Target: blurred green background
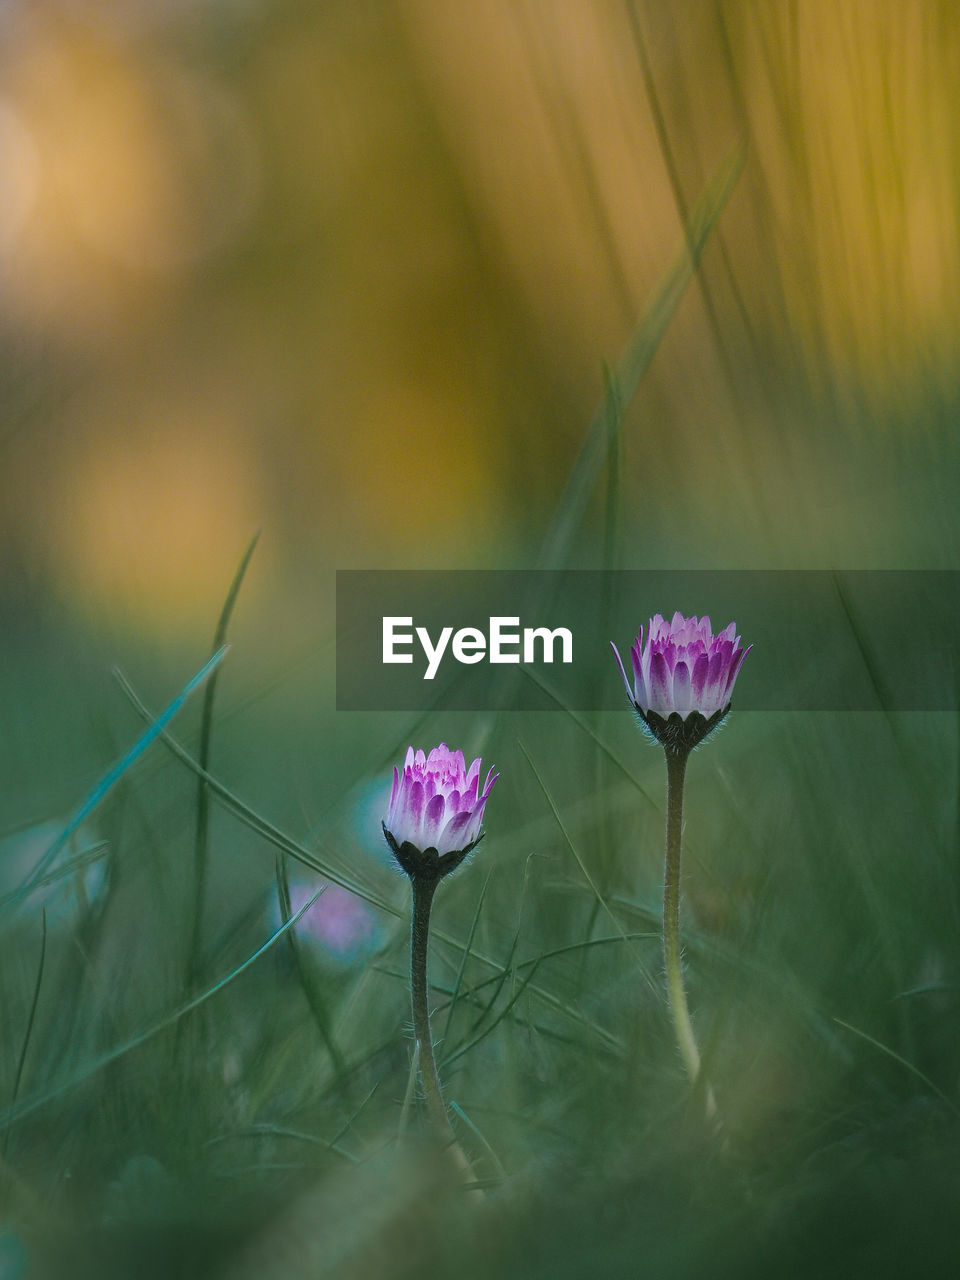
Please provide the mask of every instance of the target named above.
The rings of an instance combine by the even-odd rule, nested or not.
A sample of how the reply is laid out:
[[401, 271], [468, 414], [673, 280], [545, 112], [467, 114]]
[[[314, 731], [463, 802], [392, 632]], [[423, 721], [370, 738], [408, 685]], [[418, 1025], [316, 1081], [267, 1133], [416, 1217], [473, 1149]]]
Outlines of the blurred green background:
[[[0, 1100], [0, 1276], [159, 1275], [679, 1275], [904, 1274], [904, 1257], [947, 1267], [958, 1194], [958, 721], [952, 715], [738, 715], [690, 765], [685, 925], [690, 993], [728, 1135], [717, 1144], [689, 1105], [664, 1013], [657, 939], [663, 763], [623, 715], [339, 715], [332, 709], [336, 567], [957, 568], [960, 380], [960, 22], [949, 0], [593, 1], [8, 0], [0, 9], [0, 839]], [[403, 973], [408, 887], [385, 862], [377, 826], [390, 766], [408, 745], [443, 740], [494, 760], [503, 777], [487, 809], [488, 840], [438, 898], [433, 972], [448, 1098], [488, 1198], [481, 1207], [442, 1180], [416, 1142], [397, 1143], [411, 1050]], [[206, 844], [196, 771], [156, 743], [69, 839], [58, 880], [16, 893], [66, 821], [144, 727], [112, 671], [118, 665], [155, 714], [203, 663], [237, 565], [256, 529], [262, 530], [229, 626], [232, 649], [220, 672], [208, 763], [232, 797], [211, 796]], [[611, 368], [653, 315], [667, 322], [653, 359], [600, 451], [582, 514], [566, 487]], [[274, 860], [285, 847], [295, 910], [330, 872], [368, 898], [324, 896], [304, 923], [192, 1012], [183, 1010], [260, 948], [280, 922]], [[739, 155], [744, 164], [686, 290], [657, 312], [701, 195]], [[194, 760], [202, 738], [200, 694], [171, 727]], [[638, 600], [637, 621], [674, 606]], [[922, 619], [903, 619], [905, 658]], [[573, 536], [549, 540], [559, 510]]]

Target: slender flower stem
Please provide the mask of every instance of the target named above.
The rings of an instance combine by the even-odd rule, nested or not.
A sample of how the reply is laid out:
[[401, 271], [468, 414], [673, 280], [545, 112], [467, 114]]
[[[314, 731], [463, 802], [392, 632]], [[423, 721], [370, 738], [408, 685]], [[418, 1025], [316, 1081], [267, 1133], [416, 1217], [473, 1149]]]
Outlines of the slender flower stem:
[[667, 749], [665, 753], [667, 768], [666, 850], [663, 907], [663, 947], [669, 1004], [678, 1045], [691, 1083], [696, 1082], [700, 1069], [700, 1057], [688, 1008], [682, 970], [679, 927], [681, 842], [684, 780], [689, 751], [678, 752]]
[[[443, 1099], [436, 1064], [430, 1025], [427, 972], [430, 913], [434, 894], [440, 879], [430, 876], [410, 875], [413, 897], [411, 936], [411, 1000], [419, 1073], [432, 1126], [441, 1140], [457, 1174], [470, 1184], [475, 1180], [470, 1162], [460, 1147], [450, 1121]], [[486, 1197], [480, 1187], [470, 1187], [469, 1196], [481, 1201]]]
[[428, 1111], [437, 1133], [447, 1140], [455, 1140], [443, 1100], [436, 1065], [430, 1025], [428, 998], [427, 965], [430, 911], [438, 880], [421, 876], [411, 876], [413, 900], [411, 939], [411, 992], [414, 1032], [419, 1051], [419, 1069]]

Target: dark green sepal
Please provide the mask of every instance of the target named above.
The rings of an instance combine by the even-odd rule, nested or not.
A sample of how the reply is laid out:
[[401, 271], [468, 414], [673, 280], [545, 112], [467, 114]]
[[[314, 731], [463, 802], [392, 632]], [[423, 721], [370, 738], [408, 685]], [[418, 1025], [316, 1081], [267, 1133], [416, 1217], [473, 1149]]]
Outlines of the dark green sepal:
[[655, 739], [669, 752], [676, 754], [687, 754], [702, 742], [721, 722], [730, 710], [730, 703], [708, 719], [697, 711], [692, 712], [684, 719], [675, 711], [666, 719], [653, 712], [644, 713], [638, 704], [634, 703], [635, 710], [643, 723]]
[[475, 840], [461, 850], [451, 851], [442, 855], [433, 846], [422, 851], [408, 841], [398, 844], [383, 822], [381, 824], [385, 838], [399, 866], [410, 877], [432, 882], [437, 882], [457, 868], [477, 846], [486, 834], [482, 831]]

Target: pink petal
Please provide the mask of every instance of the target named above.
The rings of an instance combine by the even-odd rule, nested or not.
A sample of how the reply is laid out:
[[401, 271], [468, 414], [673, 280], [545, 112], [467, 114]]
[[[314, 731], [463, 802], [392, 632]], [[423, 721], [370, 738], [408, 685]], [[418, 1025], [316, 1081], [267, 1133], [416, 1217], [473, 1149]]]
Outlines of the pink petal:
[[[632, 702], [634, 695], [630, 687], [624, 667], [619, 652], [615, 643], [611, 641], [611, 647], [615, 655], [627, 694]], [[631, 655], [633, 660], [635, 672], [637, 667], [637, 660], [633, 649], [631, 649]]]
[[637, 689], [637, 700], [644, 711], [648, 710], [651, 693], [651, 684], [650, 667], [653, 651], [653, 637], [648, 633], [648, 640], [641, 659], [641, 665], [642, 687]]
[[706, 653], [702, 653], [695, 659], [691, 680], [691, 687], [693, 703], [697, 709], [701, 709], [701, 702], [703, 698], [709, 670], [709, 659]]
[[673, 707], [685, 720], [691, 709], [691, 685], [689, 671], [685, 662], [678, 661], [673, 673]]
[[631, 648], [631, 660], [634, 679], [633, 696], [638, 703], [644, 705], [646, 700], [643, 670], [643, 661], [639, 638]]
[[469, 841], [464, 837], [473, 815], [470, 811], [463, 811], [451, 817], [442, 831], [435, 846], [441, 854], [463, 848]]
[[481, 805], [485, 803], [494, 785], [499, 778], [499, 774], [493, 772], [495, 768], [491, 767], [486, 778], [483, 792], [480, 801]]
[[471, 808], [476, 804], [478, 791], [479, 779], [478, 775], [474, 774], [469, 784], [461, 794], [460, 799], [460, 807]]
[[725, 698], [728, 700], [733, 691], [734, 686], [741, 667], [745, 658], [752, 648], [752, 644], [744, 650], [738, 650], [726, 683]]
[[642, 680], [642, 668], [641, 647], [638, 639], [631, 648], [631, 661], [634, 678], [634, 690], [636, 692], [637, 682]]
[[426, 806], [423, 828], [425, 840], [428, 846], [434, 844], [439, 837], [445, 810], [445, 801], [442, 793], [436, 793]]
[[658, 652], [653, 654], [650, 666], [650, 705], [648, 709], [668, 717], [672, 709], [672, 692], [670, 686], [670, 674], [665, 660], [662, 654]]
[[703, 714], [709, 717], [722, 705], [722, 692], [725, 669], [721, 653], [715, 652], [710, 656], [708, 672], [702, 697], [701, 707]]
[[404, 808], [406, 817], [411, 826], [418, 827], [422, 820], [425, 800], [423, 784], [418, 779], [407, 788]]

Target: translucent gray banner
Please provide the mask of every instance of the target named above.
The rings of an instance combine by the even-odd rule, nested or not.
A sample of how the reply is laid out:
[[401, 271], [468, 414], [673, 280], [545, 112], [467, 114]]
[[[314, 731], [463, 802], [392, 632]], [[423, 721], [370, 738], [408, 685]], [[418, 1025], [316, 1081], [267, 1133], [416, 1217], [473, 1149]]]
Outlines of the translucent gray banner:
[[337, 706], [339, 710], [473, 710], [616, 709], [625, 706], [626, 696], [609, 641], [616, 641], [629, 671], [629, 648], [652, 614], [710, 615], [715, 633], [734, 619], [744, 644], [753, 644], [736, 685], [733, 705], [740, 710], [861, 711], [865, 710], [940, 711], [959, 709], [957, 657], [960, 652], [960, 571], [357, 571], [337, 573]]

